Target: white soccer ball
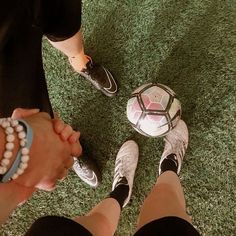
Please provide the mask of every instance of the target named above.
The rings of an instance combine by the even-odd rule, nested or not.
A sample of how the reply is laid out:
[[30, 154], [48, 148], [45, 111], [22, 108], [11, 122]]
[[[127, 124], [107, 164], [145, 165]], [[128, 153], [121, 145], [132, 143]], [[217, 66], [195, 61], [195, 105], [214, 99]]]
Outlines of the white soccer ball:
[[175, 127], [177, 123], [181, 116], [181, 105], [175, 94], [173, 90], [166, 86], [162, 84], [158, 84], [149, 83], [141, 86], [134, 91], [128, 101], [127, 106], [127, 116], [135, 130], [144, 135], [150, 137], [157, 137], [166, 135], [169, 131]]

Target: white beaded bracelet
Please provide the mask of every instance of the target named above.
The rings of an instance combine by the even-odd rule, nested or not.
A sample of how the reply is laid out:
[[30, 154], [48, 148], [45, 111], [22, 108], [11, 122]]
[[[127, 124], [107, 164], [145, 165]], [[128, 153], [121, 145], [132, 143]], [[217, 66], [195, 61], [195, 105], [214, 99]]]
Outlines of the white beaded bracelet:
[[[5, 129], [7, 143], [6, 144], [6, 149], [3, 155], [3, 158], [0, 165], [0, 181], [2, 182], [6, 182], [10, 180], [11, 179], [15, 179], [17, 178], [24, 173], [25, 170], [28, 166], [28, 162], [30, 158], [29, 155], [29, 149], [32, 143], [33, 134], [31, 128], [25, 121], [21, 120], [17, 120], [10, 118], [2, 118], [4, 119], [0, 119], [0, 126]], [[8, 171], [7, 168], [10, 162], [10, 160], [13, 155], [12, 151], [14, 148], [14, 139], [15, 141], [14, 130], [17, 134], [18, 139], [19, 137], [20, 143], [20, 149], [18, 152], [14, 162], [12, 165]]]
[[11, 158], [13, 154], [12, 151], [14, 148], [14, 143], [13, 143], [15, 139], [14, 133], [14, 129], [11, 126], [10, 120], [7, 118], [8, 119], [3, 118], [5, 119], [0, 119], [0, 125], [4, 130], [5, 128], [6, 140], [6, 144], [5, 148], [6, 148], [3, 154], [3, 158], [0, 164], [0, 174], [2, 175], [6, 173], [7, 171], [7, 166], [9, 165], [10, 161]]

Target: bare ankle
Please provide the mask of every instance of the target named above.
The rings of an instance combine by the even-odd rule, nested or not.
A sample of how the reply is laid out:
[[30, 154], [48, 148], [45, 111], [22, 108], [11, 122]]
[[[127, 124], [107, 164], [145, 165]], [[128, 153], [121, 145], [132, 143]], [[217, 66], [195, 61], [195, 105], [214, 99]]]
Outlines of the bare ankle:
[[86, 64], [88, 63], [89, 59], [89, 57], [84, 54], [78, 54], [78, 55], [71, 57], [68, 58], [71, 65], [76, 72], [79, 72], [86, 68]]

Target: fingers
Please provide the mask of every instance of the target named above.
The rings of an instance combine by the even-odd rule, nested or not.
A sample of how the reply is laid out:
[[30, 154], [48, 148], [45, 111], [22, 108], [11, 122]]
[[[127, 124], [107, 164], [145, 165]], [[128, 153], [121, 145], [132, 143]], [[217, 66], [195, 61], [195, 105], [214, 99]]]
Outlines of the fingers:
[[63, 141], [67, 141], [67, 140], [73, 133], [74, 132], [71, 126], [66, 124], [63, 130], [60, 135]]
[[75, 142], [77, 143], [72, 143], [71, 146], [71, 155], [77, 157], [79, 157], [82, 153], [82, 147], [79, 141]]
[[80, 132], [78, 132], [74, 131], [70, 125], [63, 123], [65, 122], [59, 119], [53, 119], [53, 123], [55, 132], [60, 136], [63, 141], [70, 141], [68, 142], [73, 143], [77, 142], [80, 136]]
[[11, 117], [15, 119], [16, 119], [27, 117], [38, 113], [41, 111], [38, 109], [30, 109], [16, 108], [13, 112]]
[[37, 116], [43, 118], [47, 120], [51, 120], [51, 118], [49, 114], [45, 112], [39, 112]]
[[69, 137], [68, 141], [72, 144], [76, 143], [79, 139], [80, 137], [80, 132], [78, 131], [76, 132], [75, 130], [72, 135]]
[[63, 130], [65, 126], [65, 124], [63, 120], [57, 119], [53, 119], [53, 121], [54, 129], [57, 134], [61, 134], [61, 133]]

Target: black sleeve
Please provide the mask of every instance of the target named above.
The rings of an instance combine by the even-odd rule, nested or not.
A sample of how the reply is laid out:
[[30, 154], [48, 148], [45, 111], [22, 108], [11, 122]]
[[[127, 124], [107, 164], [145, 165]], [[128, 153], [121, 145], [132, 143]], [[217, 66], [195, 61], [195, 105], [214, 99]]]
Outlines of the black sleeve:
[[81, 0], [41, 0], [41, 9], [38, 10], [42, 11], [39, 14], [41, 18], [40, 20], [41, 22], [44, 34], [46, 34], [49, 39], [53, 41], [61, 41], [71, 37], [80, 30], [81, 24]]
[[19, 17], [20, 7], [19, 0], [10, 0], [6, 1], [1, 1], [0, 10], [0, 51], [2, 50], [5, 44], [10, 36], [13, 32], [16, 24], [15, 22], [17, 21]]

